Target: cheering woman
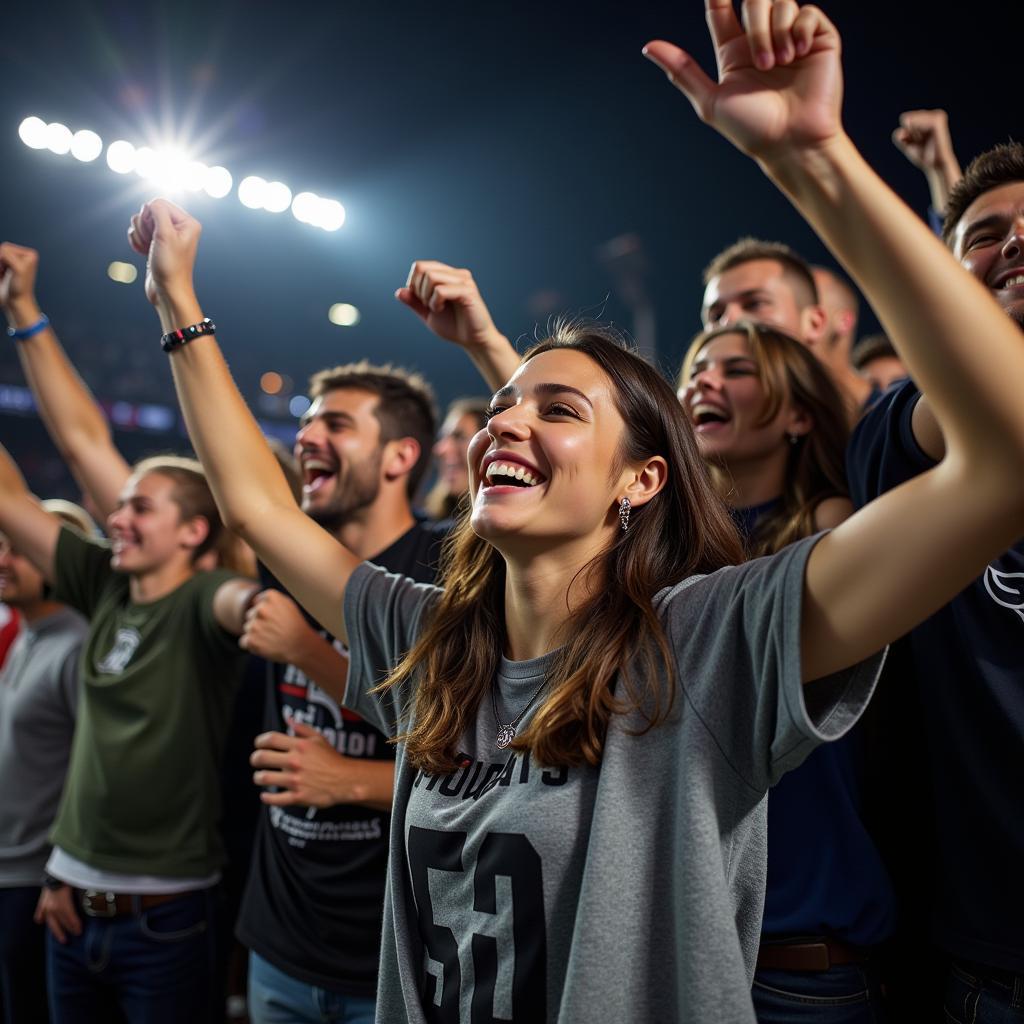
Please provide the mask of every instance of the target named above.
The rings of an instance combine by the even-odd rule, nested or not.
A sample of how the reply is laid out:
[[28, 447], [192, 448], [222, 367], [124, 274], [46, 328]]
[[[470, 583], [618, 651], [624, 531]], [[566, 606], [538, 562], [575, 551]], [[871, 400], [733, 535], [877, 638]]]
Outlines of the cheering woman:
[[[647, 49], [711, 124], [751, 155], [789, 195], [859, 283], [932, 401], [948, 447], [944, 461], [825, 534], [745, 564], [728, 513], [709, 486], [688, 421], [666, 380], [599, 331], [580, 331], [541, 343], [492, 400], [490, 421], [469, 446], [471, 516], [458, 527], [443, 587], [421, 586], [360, 561], [301, 513], [231, 379], [192, 286], [199, 224], [165, 200], [151, 202], [132, 220], [131, 242], [148, 257], [147, 294], [158, 310], [187, 424], [226, 519], [315, 617], [351, 647], [347, 702], [399, 741], [378, 1009], [378, 1021], [599, 1020], [754, 1021], [750, 995], [764, 894], [766, 790], [819, 743], [844, 734], [869, 698], [882, 648], [951, 597], [1017, 536], [1024, 504], [1024, 414], [1014, 382], [1024, 377], [1019, 333], [985, 291], [868, 168], [841, 128], [839, 36], [818, 8], [749, 0], [746, 32], [728, 0], [707, 0], [720, 77], [714, 84], [683, 51], [660, 41]], [[981, 333], [989, 343], [983, 358], [972, 341]]]

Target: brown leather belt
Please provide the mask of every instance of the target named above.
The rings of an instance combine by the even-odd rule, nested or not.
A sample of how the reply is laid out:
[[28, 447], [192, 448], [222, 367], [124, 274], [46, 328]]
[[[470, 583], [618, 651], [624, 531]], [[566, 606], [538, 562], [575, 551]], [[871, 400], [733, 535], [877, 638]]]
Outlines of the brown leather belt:
[[810, 937], [804, 940], [789, 942], [761, 942], [757, 960], [757, 969], [799, 971], [827, 971], [831, 966], [866, 963], [870, 956], [870, 949], [851, 946], [827, 937]]
[[89, 917], [100, 918], [109, 918], [144, 911], [191, 894], [190, 891], [170, 894], [121, 894], [100, 890], [85, 890], [74, 888], [74, 892], [76, 900], [84, 913]]

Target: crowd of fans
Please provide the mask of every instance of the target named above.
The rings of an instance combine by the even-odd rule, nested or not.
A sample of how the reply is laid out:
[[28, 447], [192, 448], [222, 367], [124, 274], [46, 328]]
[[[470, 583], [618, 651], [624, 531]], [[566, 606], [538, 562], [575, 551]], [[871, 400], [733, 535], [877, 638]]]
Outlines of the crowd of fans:
[[[0, 303], [43, 428], [80, 488], [82, 505], [40, 500], [42, 428], [0, 454], [0, 1000], [7, 1023], [250, 1019], [254, 1022], [698, 1021], [703, 1022], [1007, 1021], [1024, 1006], [1019, 778], [1024, 727], [1017, 649], [1024, 567], [1024, 411], [1015, 382], [1024, 378], [1024, 146], [997, 145], [960, 173], [942, 111], [906, 113], [893, 139], [929, 179], [931, 229], [877, 178], [841, 129], [839, 35], [817, 7], [751, 2], [742, 26], [729, 3], [708, 2], [720, 78], [714, 83], [684, 51], [659, 40], [645, 50], [706, 122], [759, 163], [844, 265], [889, 334], [857, 340], [858, 288], [780, 242], [743, 238], [707, 261], [699, 332], [671, 383], [601, 323], [567, 321], [523, 355], [493, 321], [470, 271], [419, 259], [396, 295], [434, 335], [466, 351], [493, 397], [454, 401], [439, 423], [431, 386], [421, 375], [363, 360], [315, 373], [292, 453], [266, 441], [227, 370], [231, 328], [205, 318], [193, 278], [199, 223], [162, 198], [146, 204], [129, 224], [194, 452], [130, 461], [37, 300], [40, 254], [14, 242], [0, 244]], [[99, 354], [128, 399], [172, 402], [135, 342], [113, 338]]]

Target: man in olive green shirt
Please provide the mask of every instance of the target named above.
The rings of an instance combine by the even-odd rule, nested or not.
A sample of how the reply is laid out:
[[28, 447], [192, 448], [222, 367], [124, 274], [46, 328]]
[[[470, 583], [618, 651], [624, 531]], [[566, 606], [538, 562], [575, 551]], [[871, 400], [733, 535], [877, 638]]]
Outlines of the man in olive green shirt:
[[237, 646], [246, 606], [257, 586], [221, 571], [197, 572], [196, 562], [215, 545], [221, 526], [201, 469], [191, 459], [151, 459], [134, 469], [108, 522], [110, 545], [87, 540], [59, 524], [36, 504], [7, 453], [0, 447], [0, 528], [54, 586], [53, 595], [90, 618], [81, 669], [82, 693], [68, 779], [52, 835], [54, 848], [38, 916], [49, 926], [48, 967], [52, 1013], [60, 1024], [103, 1020], [105, 1001], [112, 994], [129, 1021], [170, 1022], [205, 1019], [211, 997], [213, 918], [211, 887], [217, 882], [222, 855], [215, 827], [219, 811], [218, 766], [235, 684], [244, 655]]

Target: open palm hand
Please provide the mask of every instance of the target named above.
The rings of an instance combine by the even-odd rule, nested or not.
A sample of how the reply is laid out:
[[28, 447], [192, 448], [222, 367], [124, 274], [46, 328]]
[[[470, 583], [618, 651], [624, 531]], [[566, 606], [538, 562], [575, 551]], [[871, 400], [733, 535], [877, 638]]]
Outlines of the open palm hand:
[[733, 0], [706, 0], [707, 19], [716, 55], [719, 82], [715, 83], [683, 49], [662, 40], [650, 42], [643, 51], [688, 98], [700, 117], [749, 155], [766, 162], [789, 151], [821, 146], [841, 133], [842, 78], [839, 35], [817, 6], [799, 7], [794, 0], [746, 0], [743, 7], [744, 29], [733, 7]]

